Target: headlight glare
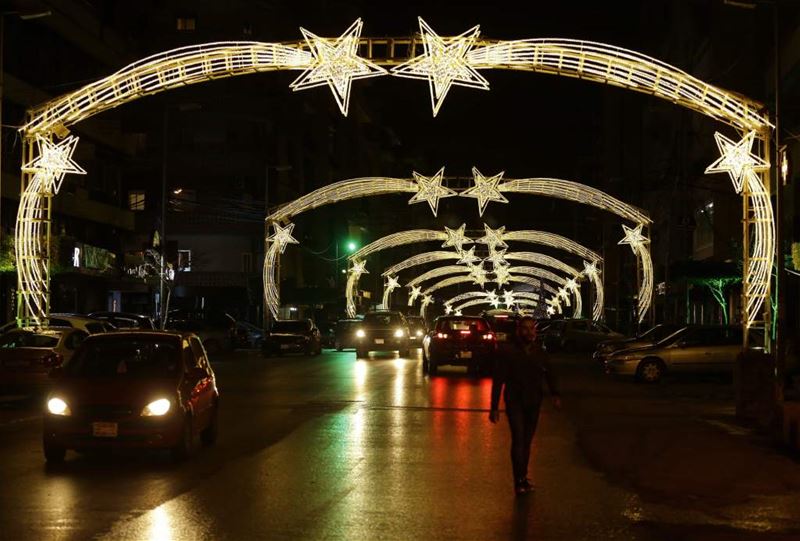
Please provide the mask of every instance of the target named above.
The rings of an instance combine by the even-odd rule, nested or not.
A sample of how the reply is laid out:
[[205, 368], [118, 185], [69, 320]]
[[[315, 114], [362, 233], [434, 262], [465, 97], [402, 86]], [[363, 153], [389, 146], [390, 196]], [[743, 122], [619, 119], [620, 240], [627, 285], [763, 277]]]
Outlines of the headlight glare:
[[141, 416], [162, 416], [169, 412], [171, 405], [170, 401], [166, 398], [162, 398], [154, 401], [148, 404], [142, 411]]
[[67, 403], [62, 399], [57, 397], [53, 397], [48, 400], [47, 405], [48, 412], [54, 415], [63, 416], [71, 416], [71, 411]]
[[399, 338], [403, 337], [404, 335], [404, 331], [401, 329], [396, 329], [394, 333], [394, 337]]
[[365, 336], [365, 331], [362, 329], [358, 329], [356, 332], [356, 337], [360, 338], [364, 338]]
[[419, 337], [423, 336], [423, 334], [422, 330], [417, 330], [415, 334], [416, 334], [417, 337]]

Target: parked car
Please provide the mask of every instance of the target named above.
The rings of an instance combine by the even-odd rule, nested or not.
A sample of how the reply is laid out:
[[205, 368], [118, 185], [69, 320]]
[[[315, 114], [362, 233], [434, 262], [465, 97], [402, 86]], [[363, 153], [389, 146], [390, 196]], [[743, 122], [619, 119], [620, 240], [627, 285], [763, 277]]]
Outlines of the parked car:
[[620, 350], [609, 355], [605, 362], [606, 372], [610, 374], [633, 376], [640, 381], [650, 383], [659, 382], [666, 373], [725, 374], [732, 373], [736, 358], [741, 351], [743, 338], [741, 327], [688, 325], [653, 345]]
[[99, 311], [88, 314], [88, 317], [109, 322], [117, 329], [134, 329], [155, 330], [156, 326], [152, 318], [148, 316], [140, 314], [124, 312]]
[[422, 347], [422, 342], [427, 332], [427, 326], [424, 318], [419, 316], [405, 316], [409, 327], [409, 338], [411, 347]]
[[513, 311], [498, 309], [484, 311], [481, 315], [488, 323], [494, 334], [495, 342], [503, 342], [512, 339], [516, 333], [517, 323], [520, 318], [519, 314]]
[[552, 321], [543, 334], [543, 343], [548, 351], [557, 351], [561, 350], [569, 352], [594, 350], [599, 342], [624, 338], [623, 335], [610, 329], [602, 323], [584, 319], [563, 319]]
[[280, 320], [274, 321], [262, 344], [262, 351], [266, 356], [287, 353], [299, 353], [307, 355], [319, 355], [322, 349], [320, 333], [313, 320], [309, 319], [301, 320]]
[[48, 387], [51, 382], [49, 378], [50, 371], [70, 359], [77, 348], [88, 335], [84, 330], [69, 328], [44, 328], [34, 330], [18, 329], [10, 331], [0, 337], [0, 386], [30, 390]]
[[616, 339], [599, 342], [593, 354], [593, 359], [603, 364], [605, 360], [610, 354], [623, 349], [635, 348], [652, 345], [681, 329], [684, 325], [668, 324], [660, 324], [651, 328], [638, 336], [620, 339]]
[[62, 463], [68, 449], [121, 448], [170, 449], [176, 458], [184, 458], [192, 451], [197, 434], [205, 445], [213, 444], [218, 436], [219, 396], [214, 373], [199, 338], [191, 333], [148, 331], [122, 331], [117, 333], [89, 336], [68, 363], [55, 371], [53, 387], [45, 404], [43, 439], [44, 454], [48, 463]]
[[222, 351], [232, 349], [231, 332], [232, 321], [225, 324], [214, 324], [204, 320], [180, 319], [169, 319], [167, 322], [167, 329], [170, 330], [195, 334], [199, 337], [205, 349], [209, 354], [213, 355]]
[[435, 321], [433, 330], [426, 335], [423, 341], [423, 371], [432, 375], [437, 374], [439, 367], [445, 365], [466, 366], [470, 374], [477, 375], [483, 371], [488, 371], [493, 360], [493, 354], [495, 347], [495, 336], [486, 319], [481, 317], [459, 316], [441, 316]]
[[116, 330], [113, 324], [103, 320], [78, 314], [58, 313], [51, 313], [48, 319], [48, 323], [49, 327], [63, 327], [80, 329], [90, 334], [95, 334], [109, 332]]
[[231, 341], [234, 348], [242, 348], [261, 349], [264, 336], [264, 330], [256, 325], [243, 321], [236, 321], [231, 330]]
[[381, 310], [367, 313], [356, 331], [356, 358], [367, 358], [369, 351], [397, 351], [402, 358], [409, 355], [409, 328], [405, 317], [400, 311]]
[[357, 348], [357, 341], [356, 334], [358, 327], [363, 321], [359, 319], [343, 319], [338, 321], [337, 321], [334, 333], [334, 346], [337, 351], [341, 351], [346, 348]]

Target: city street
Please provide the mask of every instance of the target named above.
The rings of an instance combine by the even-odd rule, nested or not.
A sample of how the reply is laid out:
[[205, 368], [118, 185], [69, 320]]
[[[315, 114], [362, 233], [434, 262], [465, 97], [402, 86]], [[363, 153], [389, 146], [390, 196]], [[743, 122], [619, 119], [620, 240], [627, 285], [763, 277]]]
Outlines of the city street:
[[461, 369], [443, 369], [438, 377], [424, 377], [417, 351], [410, 360], [388, 356], [356, 361], [353, 351], [326, 351], [318, 357], [263, 358], [254, 352], [234, 352], [215, 363], [223, 405], [220, 440], [214, 448], [198, 448], [188, 462], [176, 464], [165, 454], [69, 455], [64, 467], [46, 469], [40, 446], [40, 419], [32, 400], [4, 396], [0, 413], [0, 459], [5, 466], [0, 473], [0, 537], [11, 540], [132, 539], [612, 539], [797, 539], [800, 534], [800, 465], [765, 445], [731, 420], [729, 381], [668, 381], [655, 387], [608, 379], [585, 356], [555, 357], [563, 389], [564, 410], [558, 411], [546, 402], [536, 437], [531, 476], [537, 490], [528, 496], [514, 497], [508, 456], [509, 434], [505, 419], [495, 427], [486, 420], [491, 381], [469, 379]]

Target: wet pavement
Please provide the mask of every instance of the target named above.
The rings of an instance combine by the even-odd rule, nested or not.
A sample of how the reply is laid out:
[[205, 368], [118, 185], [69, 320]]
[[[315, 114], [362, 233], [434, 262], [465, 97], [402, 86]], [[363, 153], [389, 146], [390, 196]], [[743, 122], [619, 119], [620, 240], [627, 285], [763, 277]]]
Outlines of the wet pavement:
[[[662, 432], [681, 440], [682, 418], [692, 418], [688, 439], [721, 438], [714, 446], [755, 450], [732, 455], [747, 460], [763, 460], [771, 474], [798, 475], [800, 464], [755, 446], [747, 434], [728, 434], [724, 408], [728, 386], [717, 383], [663, 386], [653, 390], [608, 379], [579, 359], [555, 359], [562, 372], [566, 409], [559, 413], [546, 402], [534, 446], [531, 475], [537, 491], [520, 499], [512, 493], [507, 425], [487, 423], [491, 381], [470, 379], [457, 368], [430, 379], [422, 374], [419, 358], [376, 357], [356, 362], [353, 351], [304, 358], [261, 359], [256, 353], [238, 352], [215, 364], [222, 395], [222, 430], [216, 447], [197, 450], [189, 462], [177, 464], [161, 454], [69, 455], [65, 465], [54, 470], [44, 467], [35, 400], [0, 401], [0, 539], [127, 539], [138, 540], [195, 539], [642, 539], [800, 539], [800, 494], [790, 482], [778, 487], [750, 483], [739, 491], [748, 497], [721, 500], [710, 497], [725, 486], [696, 491], [689, 478], [702, 478], [703, 471], [672, 469], [662, 476], [614, 464], [605, 448], [618, 456], [651, 455], [664, 465], [663, 458], [629, 434], [640, 434], [643, 417], [650, 438]], [[681, 500], [681, 484], [692, 485], [691, 495]], [[738, 489], [735, 476], [726, 481], [732, 494]], [[674, 452], [697, 452], [697, 445]]]

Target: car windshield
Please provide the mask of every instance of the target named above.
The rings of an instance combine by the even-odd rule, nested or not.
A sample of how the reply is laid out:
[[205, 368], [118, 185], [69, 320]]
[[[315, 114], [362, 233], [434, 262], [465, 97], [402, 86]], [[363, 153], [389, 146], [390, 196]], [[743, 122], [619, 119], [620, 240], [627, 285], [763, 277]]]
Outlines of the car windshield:
[[657, 325], [644, 333], [639, 338], [652, 341], [657, 342], [669, 336], [674, 333], [677, 329], [674, 325]]
[[395, 313], [369, 313], [365, 316], [363, 321], [365, 325], [377, 327], [387, 327], [391, 326], [402, 325], [403, 321], [400, 315]]
[[40, 334], [29, 332], [18, 332], [14, 333], [8, 333], [0, 338], [0, 348], [20, 348], [24, 347], [39, 348], [53, 348], [57, 346], [59, 341], [60, 335], [48, 334]]
[[425, 324], [423, 319], [418, 317], [410, 317], [412, 318], [407, 318], [408, 325], [414, 328], [421, 328], [425, 327]]
[[273, 333], [303, 333], [309, 330], [308, 322], [304, 321], [276, 321], [273, 325], [271, 331]]
[[88, 341], [81, 347], [65, 368], [65, 373], [72, 376], [114, 378], [168, 378], [176, 376], [181, 370], [180, 342], [175, 338], [114, 336], [114, 337]]
[[475, 332], [484, 332], [488, 330], [488, 326], [484, 320], [476, 318], [465, 318], [463, 319], [446, 319], [440, 320], [437, 324], [437, 331], [470, 331], [474, 327]]

